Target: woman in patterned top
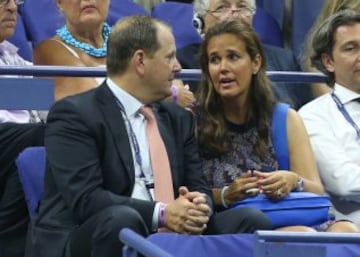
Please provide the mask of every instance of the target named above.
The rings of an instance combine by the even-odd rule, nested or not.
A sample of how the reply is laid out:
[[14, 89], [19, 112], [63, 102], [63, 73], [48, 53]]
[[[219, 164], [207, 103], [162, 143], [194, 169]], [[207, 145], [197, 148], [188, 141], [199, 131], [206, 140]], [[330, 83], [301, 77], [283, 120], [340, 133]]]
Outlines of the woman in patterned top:
[[[271, 199], [280, 200], [294, 190], [323, 194], [324, 190], [319, 177], [308, 136], [301, 119], [295, 111], [290, 108], [287, 114], [287, 139], [289, 151], [289, 162], [290, 170], [280, 170], [271, 138], [271, 122], [273, 109], [276, 102], [271, 91], [270, 84], [266, 74], [264, 53], [255, 32], [247, 25], [238, 21], [233, 20], [218, 23], [208, 30], [202, 45], [200, 55], [201, 67], [204, 77], [198, 92], [199, 109], [198, 138], [200, 148], [204, 161], [204, 171], [212, 187], [215, 204], [220, 210], [229, 206], [235, 202], [255, 195], [261, 192]], [[352, 223], [346, 221], [334, 222], [329, 221], [322, 229], [328, 231], [359, 231]], [[313, 231], [313, 229], [302, 226], [281, 228], [298, 231]]]

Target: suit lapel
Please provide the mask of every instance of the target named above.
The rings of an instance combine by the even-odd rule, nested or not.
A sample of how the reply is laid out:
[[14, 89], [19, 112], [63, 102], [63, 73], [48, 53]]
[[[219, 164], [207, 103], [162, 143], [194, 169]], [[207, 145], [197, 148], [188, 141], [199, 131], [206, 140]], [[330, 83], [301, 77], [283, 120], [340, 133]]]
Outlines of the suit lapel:
[[105, 120], [110, 130], [116, 146], [117, 152], [123, 162], [127, 172], [131, 180], [131, 185], [133, 185], [135, 181], [135, 174], [134, 170], [132, 152], [130, 146], [129, 138], [127, 132], [124, 120], [122, 114], [113, 94], [110, 90], [105, 81], [98, 89], [96, 93], [97, 100], [99, 101], [100, 110], [102, 111]]

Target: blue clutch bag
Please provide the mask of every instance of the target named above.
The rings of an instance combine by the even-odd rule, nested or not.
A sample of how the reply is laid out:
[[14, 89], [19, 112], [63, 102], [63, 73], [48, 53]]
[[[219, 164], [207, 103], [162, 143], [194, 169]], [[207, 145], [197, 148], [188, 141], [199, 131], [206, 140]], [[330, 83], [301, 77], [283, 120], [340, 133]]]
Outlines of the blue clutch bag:
[[320, 224], [330, 219], [330, 213], [329, 213], [331, 204], [328, 195], [319, 195], [308, 192], [291, 192], [284, 198], [278, 201], [274, 201], [261, 194], [254, 197], [244, 199], [233, 204], [231, 208], [253, 207], [262, 210], [270, 220], [274, 228], [289, 226], [303, 225], [306, 226], [312, 226]]

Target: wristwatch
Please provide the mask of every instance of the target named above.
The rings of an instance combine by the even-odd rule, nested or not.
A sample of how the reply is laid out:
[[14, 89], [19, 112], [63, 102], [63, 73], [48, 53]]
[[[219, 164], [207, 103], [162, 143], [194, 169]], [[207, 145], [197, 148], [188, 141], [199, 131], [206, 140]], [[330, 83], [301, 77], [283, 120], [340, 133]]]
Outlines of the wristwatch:
[[305, 191], [304, 190], [304, 179], [300, 176], [298, 176], [296, 187], [294, 191], [299, 192]]

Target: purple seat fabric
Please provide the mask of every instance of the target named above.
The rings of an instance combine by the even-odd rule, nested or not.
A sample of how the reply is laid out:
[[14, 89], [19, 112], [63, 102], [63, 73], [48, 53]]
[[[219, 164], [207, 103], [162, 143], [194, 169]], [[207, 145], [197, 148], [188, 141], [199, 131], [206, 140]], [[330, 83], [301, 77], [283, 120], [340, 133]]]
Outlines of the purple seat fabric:
[[291, 17], [292, 21], [291, 36], [291, 45], [294, 52], [297, 57], [303, 50], [304, 44], [306, 41], [307, 35], [309, 31], [313, 25], [316, 19], [319, 14], [324, 3], [324, 0], [292, 0], [292, 10]]
[[156, 4], [153, 9], [151, 14], [152, 16], [169, 24], [172, 28], [174, 35], [177, 49], [183, 48], [188, 45], [201, 43], [202, 39], [194, 27], [192, 22], [193, 18], [193, 4], [188, 4], [176, 2], [165, 2]]
[[268, 12], [263, 9], [258, 7], [254, 16], [253, 21], [253, 25], [254, 29], [258, 34], [262, 43], [265, 44], [281, 47], [283, 47], [284, 43], [282, 31], [280, 26], [273, 16], [271, 16]]
[[43, 195], [44, 189], [44, 178], [45, 174], [46, 160], [45, 147], [29, 147], [19, 154], [18, 158], [16, 160], [16, 164], [18, 168], [19, 178], [23, 188], [30, 216], [30, 217], [34, 217], [36, 215], [38, 207]]

